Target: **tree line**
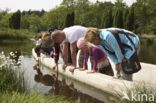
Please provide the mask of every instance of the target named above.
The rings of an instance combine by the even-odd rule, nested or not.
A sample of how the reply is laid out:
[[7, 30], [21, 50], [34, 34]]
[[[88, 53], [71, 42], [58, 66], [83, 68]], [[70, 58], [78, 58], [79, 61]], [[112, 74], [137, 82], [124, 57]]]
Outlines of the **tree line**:
[[74, 24], [77, 25], [82, 25], [88, 27], [106, 28], [111, 27], [125, 28], [126, 29], [134, 32], [140, 34], [156, 34], [156, 28], [155, 30], [156, 24], [156, 1], [154, 0], [138, 0], [130, 6], [129, 6], [121, 0], [117, 0], [114, 4], [111, 2], [100, 2], [97, 0], [96, 3], [92, 3], [87, 0], [63, 0], [63, 1], [59, 6], [55, 8], [50, 10], [49, 12], [45, 12], [44, 10], [38, 11], [30, 11], [32, 10], [22, 12], [18, 10], [17, 12], [13, 13], [8, 13], [8, 11], [4, 11], [0, 10], [0, 27], [7, 27], [17, 29], [28, 29], [32, 31], [38, 32], [48, 30], [46, 29], [51, 28], [62, 29], [66, 27]]

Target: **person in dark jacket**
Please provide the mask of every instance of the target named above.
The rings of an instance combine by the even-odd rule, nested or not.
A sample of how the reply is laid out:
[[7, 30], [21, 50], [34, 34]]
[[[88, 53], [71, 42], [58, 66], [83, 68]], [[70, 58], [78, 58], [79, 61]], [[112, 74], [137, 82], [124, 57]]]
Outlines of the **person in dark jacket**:
[[[53, 57], [55, 61], [55, 65], [51, 68], [54, 69], [55, 69], [57, 65], [59, 58], [59, 54], [61, 53], [60, 44], [54, 43], [52, 39], [51, 40], [51, 36], [46, 36], [48, 37], [45, 37], [42, 43], [42, 48], [52, 48], [48, 50], [50, 51], [47, 50], [47, 52], [52, 52], [51, 55], [52, 59]], [[44, 49], [44, 51], [45, 51], [45, 50]]]

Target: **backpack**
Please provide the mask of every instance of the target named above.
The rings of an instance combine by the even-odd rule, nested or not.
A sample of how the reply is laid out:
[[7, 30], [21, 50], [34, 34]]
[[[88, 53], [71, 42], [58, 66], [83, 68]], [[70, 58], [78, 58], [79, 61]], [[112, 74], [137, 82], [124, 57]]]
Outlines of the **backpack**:
[[[126, 74], [130, 74], [138, 72], [141, 68], [140, 62], [137, 55], [136, 50], [135, 53], [131, 56], [129, 60], [124, 61], [121, 63], [123, 72]], [[125, 35], [135, 48], [135, 45], [129, 36], [129, 35], [135, 37], [137, 37], [133, 34], [128, 32], [126, 32], [122, 30], [106, 30], [110, 32], [111, 32], [117, 41], [121, 51], [123, 55], [125, 54], [124, 47], [126, 47], [132, 50], [132, 47], [121, 42], [120, 37], [119, 39], [119, 34], [121, 34]], [[104, 49], [110, 53], [115, 55], [115, 53], [110, 51], [111, 50], [108, 50], [103, 44]]]

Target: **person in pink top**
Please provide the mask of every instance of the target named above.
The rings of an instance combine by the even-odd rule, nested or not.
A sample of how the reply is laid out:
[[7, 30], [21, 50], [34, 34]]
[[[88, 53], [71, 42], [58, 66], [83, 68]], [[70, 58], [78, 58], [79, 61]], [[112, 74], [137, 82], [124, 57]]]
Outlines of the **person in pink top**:
[[114, 75], [113, 71], [110, 64], [106, 54], [105, 54], [101, 48], [90, 43], [84, 41], [84, 38], [80, 38], [77, 43], [77, 47], [83, 51], [84, 53], [83, 68], [79, 69], [82, 71], [86, 69], [88, 58], [89, 56], [93, 57], [93, 65], [92, 70], [87, 72], [88, 73], [94, 73], [95, 71], [105, 74], [112, 76]]

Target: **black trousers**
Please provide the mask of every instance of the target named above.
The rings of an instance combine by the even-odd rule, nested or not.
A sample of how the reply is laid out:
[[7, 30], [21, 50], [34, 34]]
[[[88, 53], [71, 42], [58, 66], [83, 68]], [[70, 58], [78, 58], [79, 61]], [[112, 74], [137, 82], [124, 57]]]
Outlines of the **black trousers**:
[[110, 64], [106, 67], [99, 69], [99, 73], [106, 74], [107, 75], [114, 76], [114, 73], [110, 63], [108, 63]]

